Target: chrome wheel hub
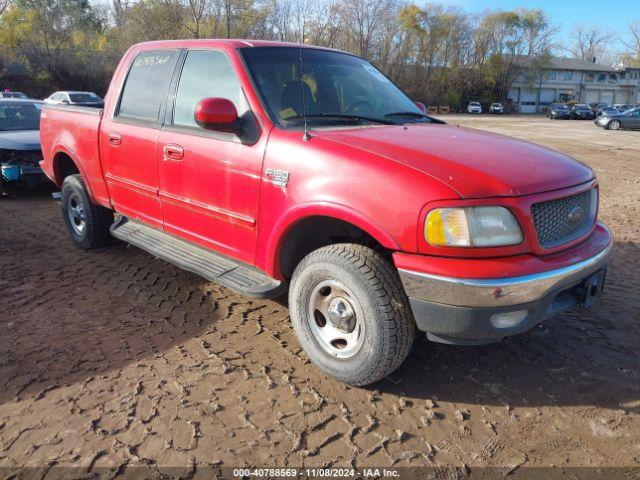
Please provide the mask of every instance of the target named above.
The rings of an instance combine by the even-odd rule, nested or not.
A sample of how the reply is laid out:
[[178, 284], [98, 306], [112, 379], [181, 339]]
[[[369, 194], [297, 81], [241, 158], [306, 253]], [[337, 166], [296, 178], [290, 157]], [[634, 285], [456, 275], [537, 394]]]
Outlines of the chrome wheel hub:
[[80, 235], [85, 231], [86, 227], [86, 213], [83, 205], [81, 200], [76, 194], [72, 194], [69, 198], [68, 203], [68, 209], [67, 213], [72, 227], [75, 232]]
[[339, 358], [350, 358], [360, 350], [364, 340], [364, 328], [363, 313], [356, 299], [346, 286], [335, 280], [326, 280], [315, 286], [311, 293], [309, 305], [308, 324], [312, 334], [318, 345], [327, 353]]
[[335, 297], [330, 303], [328, 309], [328, 314], [331, 324], [337, 329], [346, 333], [351, 333], [355, 327], [355, 314], [351, 305], [347, 299], [340, 297]]

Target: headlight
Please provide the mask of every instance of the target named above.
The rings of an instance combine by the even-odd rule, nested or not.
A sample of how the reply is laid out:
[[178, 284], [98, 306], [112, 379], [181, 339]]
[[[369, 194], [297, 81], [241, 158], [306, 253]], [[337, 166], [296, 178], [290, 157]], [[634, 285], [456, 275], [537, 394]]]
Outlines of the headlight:
[[506, 207], [489, 206], [487, 207], [437, 208], [429, 212], [425, 224], [425, 239], [432, 245], [439, 246], [478, 247], [486, 247], [512, 245], [521, 243], [523, 239], [522, 232], [513, 214]]

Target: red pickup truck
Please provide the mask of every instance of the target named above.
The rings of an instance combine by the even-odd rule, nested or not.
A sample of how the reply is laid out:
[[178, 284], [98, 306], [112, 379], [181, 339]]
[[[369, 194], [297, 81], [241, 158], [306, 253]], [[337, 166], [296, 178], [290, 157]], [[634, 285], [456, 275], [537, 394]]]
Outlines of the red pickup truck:
[[106, 245], [113, 236], [247, 296], [276, 297], [288, 290], [291, 321], [301, 345], [319, 368], [345, 382], [362, 386], [388, 375], [405, 360], [417, 329], [426, 332], [430, 340], [454, 344], [482, 344], [522, 332], [574, 305], [590, 305], [602, 290], [612, 237], [597, 219], [599, 192], [593, 170], [561, 153], [510, 138], [445, 124], [428, 116], [376, 68], [361, 58], [335, 50], [272, 42], [232, 40], [155, 41], [131, 47], [117, 67], [102, 109], [46, 105], [41, 119], [42, 169], [60, 187], [63, 217], [73, 241], [84, 250]]

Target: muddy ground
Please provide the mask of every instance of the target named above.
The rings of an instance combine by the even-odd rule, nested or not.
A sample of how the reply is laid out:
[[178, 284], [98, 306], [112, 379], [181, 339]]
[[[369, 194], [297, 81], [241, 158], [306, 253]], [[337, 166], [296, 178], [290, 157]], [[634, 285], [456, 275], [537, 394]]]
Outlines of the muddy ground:
[[172, 467], [241, 466], [426, 466], [497, 466], [505, 471], [528, 466], [640, 466], [640, 132], [607, 132], [589, 122], [552, 121], [542, 118], [449, 116], [446, 120], [534, 141], [574, 156], [596, 170], [602, 190], [601, 217], [614, 233], [616, 244], [605, 296], [591, 311], [572, 311], [524, 335], [483, 347], [452, 347], [419, 340], [405, 365], [389, 378], [368, 388], [350, 388], [331, 379], [312, 366], [294, 338], [286, 306], [276, 302], [249, 300], [121, 243], [91, 253], [74, 249], [66, 235], [57, 204], [46, 191], [0, 201], [0, 464], [3, 474], [26, 464], [46, 470], [52, 466], [82, 466], [84, 473], [103, 468], [119, 473], [141, 464], [162, 471]]

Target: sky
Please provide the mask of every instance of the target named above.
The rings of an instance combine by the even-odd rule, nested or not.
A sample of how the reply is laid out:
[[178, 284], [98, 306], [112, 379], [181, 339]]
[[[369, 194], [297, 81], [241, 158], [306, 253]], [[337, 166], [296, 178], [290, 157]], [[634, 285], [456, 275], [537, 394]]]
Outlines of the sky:
[[[607, 32], [623, 34], [630, 20], [640, 20], [640, 0], [539, 0], [535, 1], [519, 0], [430, 0], [434, 3], [459, 7], [470, 13], [479, 13], [487, 9], [498, 10], [511, 10], [519, 8], [541, 9], [547, 13], [553, 25], [559, 28], [557, 39], [564, 43], [568, 43], [570, 33], [575, 24], [595, 25]], [[614, 51], [622, 49], [622, 45], [617, 41], [613, 41], [611, 46]], [[427, 3], [424, 0], [417, 3]]]

